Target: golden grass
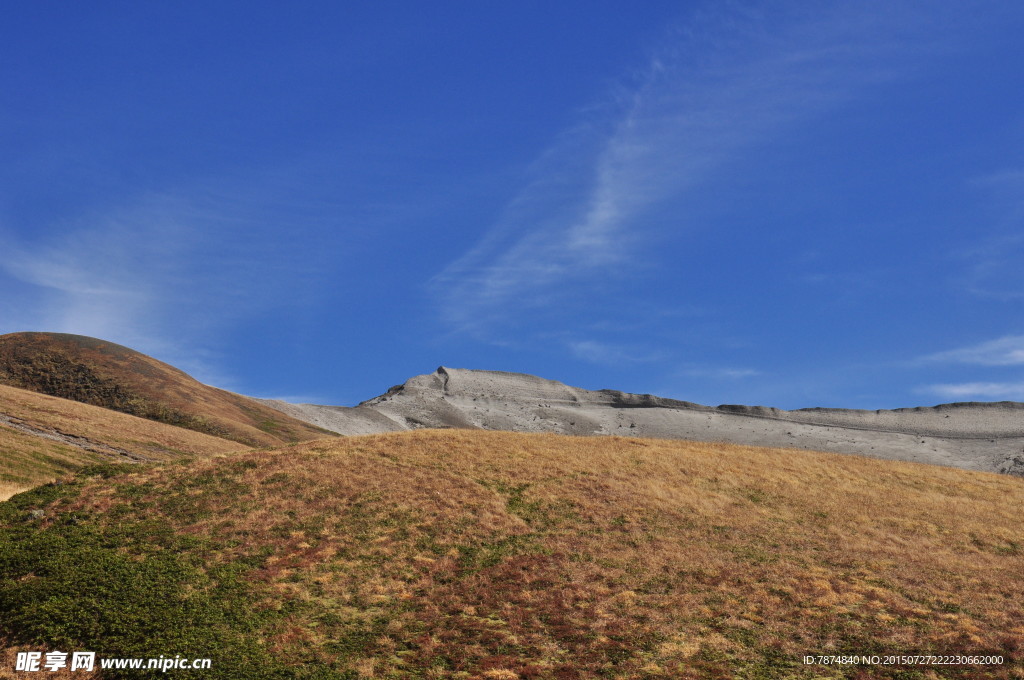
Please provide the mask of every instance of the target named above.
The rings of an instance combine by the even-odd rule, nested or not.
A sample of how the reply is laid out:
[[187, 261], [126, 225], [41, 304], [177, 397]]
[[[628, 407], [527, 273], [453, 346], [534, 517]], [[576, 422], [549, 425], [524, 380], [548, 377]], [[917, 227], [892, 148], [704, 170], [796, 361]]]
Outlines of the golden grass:
[[[190, 457], [203, 457], [237, 451], [247, 448], [235, 442], [97, 407], [16, 388], [0, 385], [0, 413], [36, 429], [84, 438], [89, 442], [125, 450], [151, 461], [162, 462]], [[116, 455], [91, 452], [70, 444], [27, 433], [0, 421], [0, 501], [13, 494], [52, 480], [82, 465], [112, 461]]]
[[131, 499], [118, 494], [108, 482], [95, 482], [61, 511], [102, 519], [113, 505], [134, 505], [173, 523], [177, 531], [229, 545], [210, 564], [265, 554], [248, 578], [263, 594], [257, 607], [292, 611], [266, 642], [279, 657], [342, 665], [367, 678], [557, 678], [898, 677], [893, 669], [802, 666], [806, 654], [1002, 654], [1006, 664], [982, 669], [947, 667], [919, 669], [922, 677], [1024, 677], [1024, 532], [1018, 515], [1024, 504], [1024, 479], [955, 469], [805, 451], [687, 442], [448, 430], [397, 433], [312, 442], [173, 468], [144, 470], [118, 480], [140, 491]]
[[8, 499], [12, 496], [32, 488], [33, 485], [27, 484], [19, 484], [7, 482], [0, 482], [0, 502]]

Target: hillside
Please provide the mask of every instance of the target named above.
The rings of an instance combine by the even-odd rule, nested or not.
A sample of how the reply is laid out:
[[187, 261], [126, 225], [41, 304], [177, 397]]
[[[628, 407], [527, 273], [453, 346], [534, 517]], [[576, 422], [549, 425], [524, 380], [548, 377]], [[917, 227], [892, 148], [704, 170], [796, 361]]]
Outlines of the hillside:
[[[1019, 518], [1024, 480], [1005, 475], [804, 451], [674, 441], [457, 430], [424, 430], [311, 442], [179, 465], [98, 470], [59, 486], [43, 486], [0, 505], [0, 620], [0, 632], [14, 649], [90, 649], [106, 656], [148, 657], [164, 654], [214, 659], [204, 678], [484, 678], [489, 680], [599, 678], [1018, 678], [1024, 671], [1024, 533]], [[997, 665], [869, 666], [804, 665], [807, 654], [996, 654], [1004, 659]]]
[[105, 408], [255, 446], [271, 446], [323, 437], [331, 434], [302, 421], [296, 420], [249, 398], [202, 384], [176, 368], [123, 346], [84, 336], [54, 333], [14, 333], [0, 336], [0, 383]]
[[246, 448], [236, 442], [68, 400], [11, 387], [0, 385], [0, 500], [5, 500], [12, 494], [55, 479], [85, 465], [117, 463], [150, 463], [223, 454]]
[[346, 435], [423, 428], [446, 427], [585, 435], [615, 435], [726, 442], [748, 445], [801, 448], [929, 463], [970, 469], [1024, 475], [1024, 404], [1015, 402], [965, 403], [889, 410], [805, 409], [789, 411], [768, 407], [727, 405], [712, 407], [649, 395], [607, 390], [592, 391], [525, 374], [441, 367], [431, 374], [417, 376], [354, 408], [263, 402], [291, 416]]

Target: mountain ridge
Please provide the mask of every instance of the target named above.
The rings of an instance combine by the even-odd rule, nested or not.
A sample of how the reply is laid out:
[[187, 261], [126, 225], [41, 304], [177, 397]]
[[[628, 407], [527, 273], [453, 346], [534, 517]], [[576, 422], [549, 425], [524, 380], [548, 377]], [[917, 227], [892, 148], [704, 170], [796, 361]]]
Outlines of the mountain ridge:
[[[180, 427], [0, 384], [0, 497], [33, 486], [0, 505], [0, 667], [14, 668], [16, 655], [39, 649], [97, 649], [112, 657], [140, 657], [159, 649], [214, 661], [207, 677], [234, 680], [261, 675], [295, 679], [371, 677], [591, 678], [821, 677], [819, 670], [799, 661], [810, 649], [851, 655], [877, 649], [900, 657], [928, 653], [999, 658], [998, 667], [937, 667], [935, 678], [1018, 677], [1023, 666], [1024, 615], [1019, 607], [1024, 539], [1018, 518], [1024, 479], [955, 467], [1024, 464], [1020, 438], [972, 436], [982, 432], [1017, 432], [1022, 404], [956, 404], [888, 411], [709, 406], [609, 390], [587, 391], [533, 375], [440, 367], [353, 407], [307, 406], [311, 415], [379, 433], [252, 449]], [[813, 450], [825, 443], [879, 449], [857, 457]], [[875, 666], [872, 677], [904, 678], [907, 667]], [[926, 466], [907, 462], [933, 447], [941, 450]], [[926, 426], [951, 437], [928, 437], [909, 430]], [[609, 436], [562, 436], [560, 430]]]
[[730, 404], [710, 406], [646, 394], [634, 394], [611, 389], [587, 390], [529, 374], [441, 366], [432, 373], [419, 375], [353, 407], [330, 406], [264, 401], [267, 405], [344, 435], [435, 427], [450, 427], [592, 435], [621, 435], [804, 448], [954, 466], [960, 468], [1024, 474], [1024, 464], [1017, 462], [1024, 447], [1024, 404], [1017, 402], [959, 402], [936, 405], [873, 410], [815, 407], [792, 410]]
[[588, 390], [530, 374], [440, 366], [431, 373], [418, 375], [352, 407], [292, 403], [249, 397], [201, 384], [181, 370], [123, 346], [84, 336], [49, 333], [17, 333], [0, 336], [0, 383], [70, 399], [229, 439], [250, 446], [271, 446], [329, 436], [374, 434], [428, 428], [453, 428], [578, 435], [616, 435], [806, 449], [926, 463], [1024, 476], [1024, 404], [1017, 402], [968, 402], [874, 410], [815, 407], [792, 410], [732, 404], [710, 406], [648, 394], [635, 394], [612, 389]]

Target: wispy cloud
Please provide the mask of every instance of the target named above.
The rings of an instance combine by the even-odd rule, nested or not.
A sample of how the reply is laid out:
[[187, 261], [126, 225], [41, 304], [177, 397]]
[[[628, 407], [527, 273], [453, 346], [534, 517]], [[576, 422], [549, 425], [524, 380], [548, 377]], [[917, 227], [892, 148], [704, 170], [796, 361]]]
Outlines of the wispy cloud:
[[312, 404], [317, 405], [329, 403], [330, 398], [322, 395], [302, 394], [286, 395], [247, 395], [256, 398], [283, 402], [291, 404]]
[[1001, 382], [969, 382], [967, 383], [945, 384], [936, 384], [919, 389], [918, 392], [937, 395], [943, 398], [956, 399], [974, 398], [991, 400], [992, 399], [1024, 401], [1024, 382], [1011, 383]]
[[[1005, 374], [1005, 367], [1024, 366], [1024, 335], [1007, 335], [995, 339], [968, 346], [935, 353], [922, 357], [916, 362], [920, 365], [935, 364], [962, 364], [983, 367], [1000, 367]], [[962, 382], [933, 384], [916, 389], [917, 393], [937, 395], [945, 399], [1024, 400], [1024, 382], [974, 380]], [[1000, 375], [1002, 379], [1008, 376]]]
[[245, 210], [199, 198], [191, 200], [149, 195], [129, 204], [25, 237], [0, 228], [0, 279], [7, 277], [6, 287], [18, 289], [17, 297], [1, 304], [0, 332], [42, 330], [90, 335], [123, 344], [172, 362], [205, 382], [230, 386], [231, 379], [214, 368], [220, 358], [215, 351], [218, 335], [240, 320], [286, 302], [303, 269], [290, 259], [289, 249], [260, 223], [260, 239], [249, 238], [254, 225], [244, 219]]
[[[537, 162], [533, 177], [477, 246], [448, 265], [431, 283], [447, 323], [458, 330], [484, 334], [514, 319], [556, 309], [598, 281], [623, 278], [644, 266], [641, 253], [659, 233], [641, 226], [647, 213], [661, 203], [691, 195], [700, 184], [741, 156], [744, 150], [785, 133], [797, 123], [858, 95], [866, 86], [898, 76], [898, 61], [890, 58], [897, 47], [904, 57], [918, 47], [901, 27], [915, 22], [864, 6], [857, 14], [772, 17], [772, 30], [766, 30], [766, 19], [734, 11], [704, 16], [674, 33], [629, 84], [619, 87], [604, 105], [591, 108], [586, 118], [560, 138]], [[685, 213], [671, 220], [657, 220], [663, 230], [686, 228]]]
[[578, 359], [596, 364], [617, 366], [658, 361], [664, 358], [664, 354], [649, 349], [632, 346], [626, 346], [594, 340], [580, 340], [576, 341], [569, 341], [567, 345], [572, 355]]
[[[957, 255], [958, 259], [967, 261], [966, 275], [962, 278], [966, 291], [983, 298], [1014, 302], [1024, 298], [1024, 269], [1020, 265], [1024, 260], [1024, 237], [1017, 233], [1001, 235], [991, 237], [975, 247]], [[1021, 228], [1019, 223], [1015, 229]]]
[[1024, 222], [1024, 170], [1008, 170], [973, 179], [970, 184], [984, 193], [984, 209], [988, 214], [987, 236], [974, 241], [971, 245], [955, 252], [952, 257], [966, 268], [958, 283], [968, 292], [983, 298], [1013, 302], [1024, 298], [1024, 269], [1019, 265], [1024, 259], [1024, 237], [1021, 233]]
[[87, 334], [132, 345], [151, 338], [163, 304], [174, 293], [175, 265], [190, 239], [186, 226], [171, 216], [174, 211], [169, 205], [150, 203], [145, 210], [121, 211], [72, 226], [62, 226], [54, 236], [38, 235], [27, 240], [1, 234], [0, 270], [23, 285], [25, 299], [21, 300], [16, 314], [4, 320], [4, 331], [28, 328]]
[[735, 380], [762, 375], [761, 371], [749, 368], [727, 367], [689, 367], [681, 370], [679, 374], [691, 377], [702, 377]]
[[1009, 335], [1000, 338], [967, 347], [935, 353], [924, 357], [924, 361], [937, 362], [974, 364], [988, 366], [999, 366], [1024, 365], [1024, 335]]

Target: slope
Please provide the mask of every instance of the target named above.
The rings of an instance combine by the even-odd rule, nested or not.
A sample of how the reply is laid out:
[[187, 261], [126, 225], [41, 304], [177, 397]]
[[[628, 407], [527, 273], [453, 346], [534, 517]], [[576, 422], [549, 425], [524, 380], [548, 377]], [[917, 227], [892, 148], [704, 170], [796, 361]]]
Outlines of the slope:
[[97, 407], [16, 388], [0, 385], [0, 500], [4, 500], [12, 494], [54, 479], [89, 464], [132, 462], [163, 462], [185, 458], [206, 457], [240, 450], [244, 447], [238, 443], [177, 427], [147, 420]]
[[[1024, 672], [1024, 532], [1019, 521], [1024, 479], [856, 456], [673, 441], [456, 430], [425, 430], [320, 441], [161, 468], [112, 471], [19, 495], [0, 507], [0, 633], [19, 649], [91, 649], [103, 656], [213, 658], [208, 678], [291, 678], [483, 678], [491, 680], [601, 678], [1012, 678]], [[804, 655], [979, 655], [970, 663], [915, 665], [803, 664]]]
[[228, 439], [248, 445], [270, 446], [327, 436], [331, 434], [304, 422], [296, 420], [251, 399], [202, 384], [176, 368], [123, 346], [84, 336], [53, 333], [15, 333], [0, 336], [0, 383], [110, 409]]

